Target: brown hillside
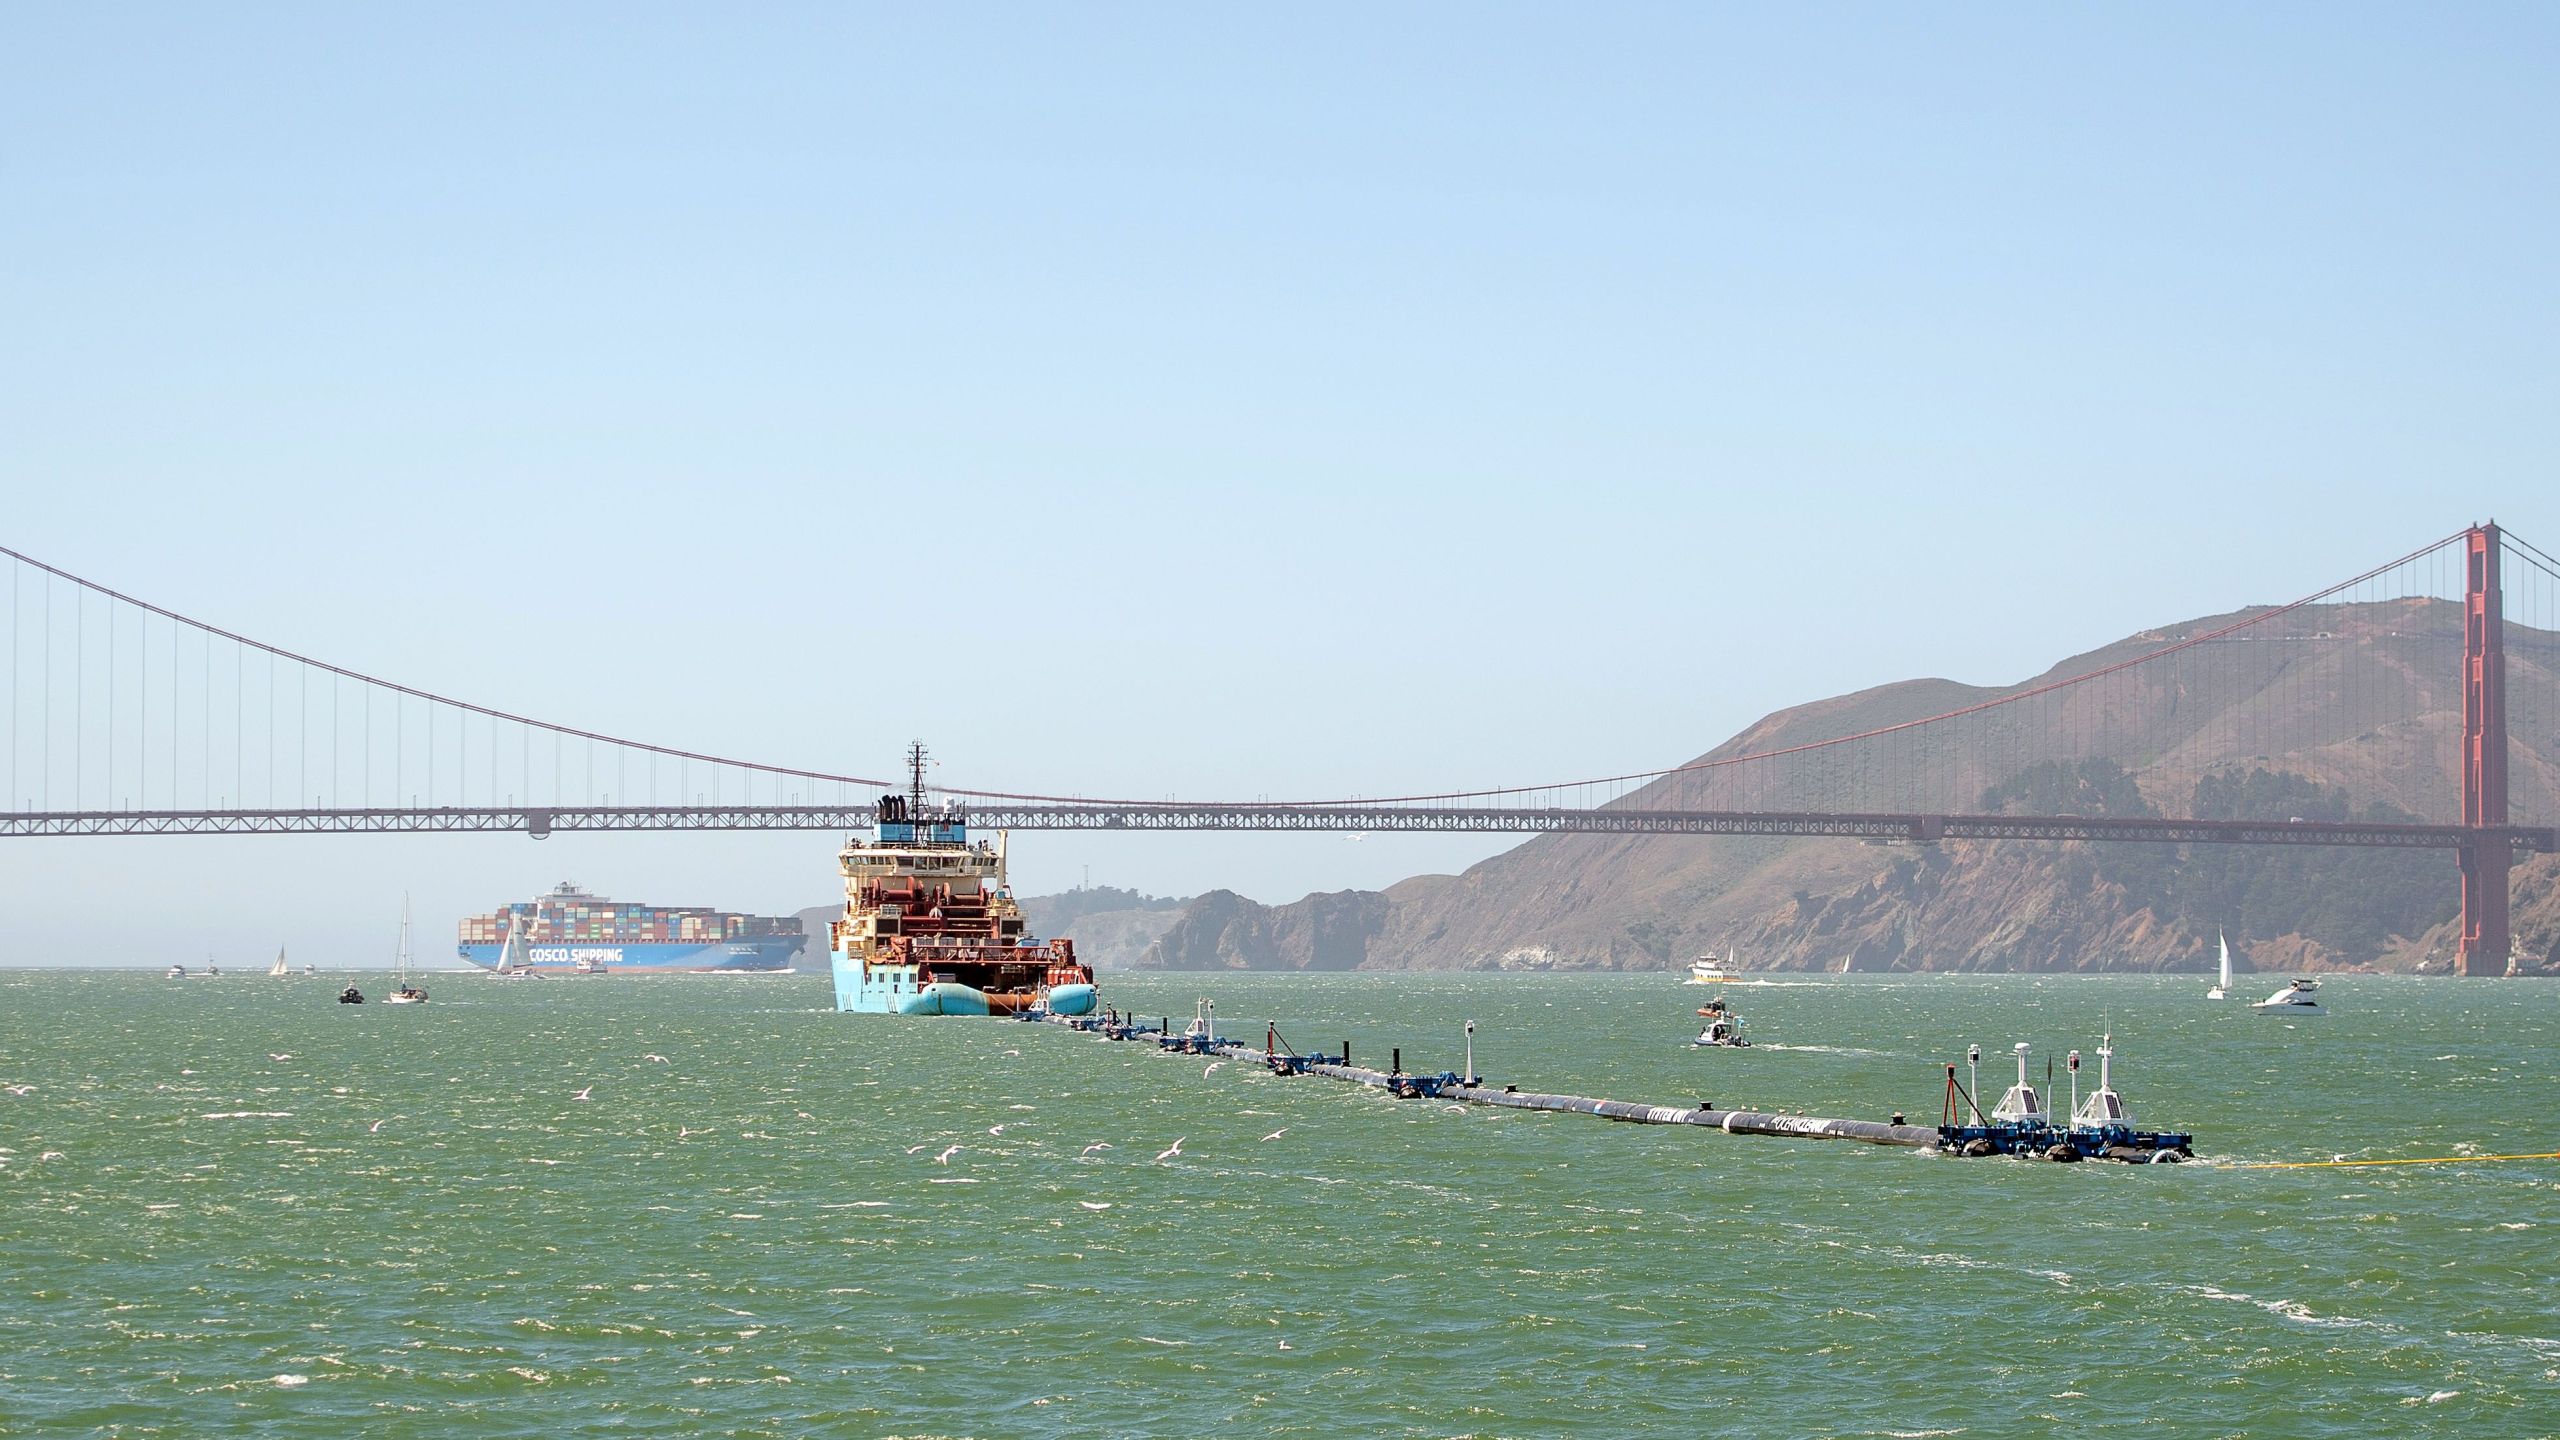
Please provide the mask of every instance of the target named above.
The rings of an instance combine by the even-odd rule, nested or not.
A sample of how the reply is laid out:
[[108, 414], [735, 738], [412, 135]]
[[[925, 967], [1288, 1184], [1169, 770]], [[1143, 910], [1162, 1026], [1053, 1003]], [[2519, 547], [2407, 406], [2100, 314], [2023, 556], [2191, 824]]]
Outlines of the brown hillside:
[[[1165, 967], [1665, 969], [1709, 949], [1737, 948], [1745, 965], [1796, 968], [2190, 968], [2202, 964], [2216, 924], [2269, 964], [2417, 966], [2455, 898], [2443, 855], [2307, 850], [2274, 867], [2264, 851], [2189, 855], [2132, 845], [1953, 844], [1922, 850], [1845, 841], [1547, 835], [1453, 876], [1415, 877], [1363, 902], [1352, 891], [1270, 908], [1228, 895], [1215, 914], [1185, 915], [1144, 960]], [[2424, 821], [2458, 818], [2459, 607], [2441, 601], [2407, 600], [2305, 609], [2120, 675], [1962, 720], [1793, 758], [1779, 774], [1765, 762], [1664, 776], [1620, 803], [1646, 808], [1978, 811], [1988, 790], [2040, 765], [2121, 767], [2134, 787], [2121, 801], [2166, 814], [2190, 814], [2202, 779], [2298, 777], [2359, 814], [2378, 803]], [[1699, 758], [1712, 761], [1860, 733], [2039, 687], [2221, 627], [2238, 613], [2146, 633], [2062, 662], [2020, 686], [1986, 689], [1937, 679], [1902, 682], [1777, 712]], [[2560, 816], [2560, 717], [2553, 714], [2560, 636], [2510, 626], [2511, 805], [2519, 820]], [[2351, 888], [2390, 893], [2397, 908], [2329, 919], [2290, 902], [2343, 873], [2372, 878]], [[2519, 870], [2519, 912], [2539, 904], [2540, 870]], [[2187, 914], [2203, 896], [2217, 897], [2210, 922]]]

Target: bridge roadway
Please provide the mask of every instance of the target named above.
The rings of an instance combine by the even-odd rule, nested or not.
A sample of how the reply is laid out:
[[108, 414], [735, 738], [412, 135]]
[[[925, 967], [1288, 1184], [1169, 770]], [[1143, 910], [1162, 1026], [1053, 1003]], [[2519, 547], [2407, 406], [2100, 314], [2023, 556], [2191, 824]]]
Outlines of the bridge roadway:
[[[967, 820], [981, 829], [1116, 831], [1245, 831], [1637, 834], [1828, 837], [1926, 844], [1942, 840], [2084, 840], [2456, 849], [2504, 834], [2518, 851], [2560, 851], [2560, 831], [2553, 827], [2402, 824], [2320, 821], [2193, 820], [2051, 816], [1649, 810], [1628, 808], [1457, 808], [1162, 803], [1016, 804], [973, 807]], [[527, 806], [313, 809], [0, 811], [0, 836], [271, 834], [523, 833], [539, 839], [556, 832], [785, 830], [850, 832], [872, 828], [875, 808], [864, 805]]]

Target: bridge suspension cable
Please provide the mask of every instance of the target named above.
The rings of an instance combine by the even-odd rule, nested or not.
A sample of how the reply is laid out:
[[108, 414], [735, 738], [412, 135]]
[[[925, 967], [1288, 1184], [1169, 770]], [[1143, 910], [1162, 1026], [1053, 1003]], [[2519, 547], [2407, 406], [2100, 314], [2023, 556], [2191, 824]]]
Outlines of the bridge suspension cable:
[[[1642, 784], [1682, 775], [1722, 770], [1846, 747], [2020, 705], [2135, 670], [2229, 638], [2350, 592], [2359, 586], [2460, 545], [2467, 532], [2457, 531], [2314, 593], [2162, 645], [2130, 658], [1929, 715], [1865, 728], [1855, 732], [1733, 755], [1706, 758], [1676, 766], [1532, 784], [1404, 794], [1252, 803], [1282, 807], [1439, 805]], [[937, 792], [972, 799], [1059, 804], [1143, 805], [1151, 802], [1134, 799], [934, 786]], [[1235, 806], [1245, 802], [1190, 802]]]
[[[325, 762], [327, 808], [345, 804], [349, 768], [361, 775], [355, 808], [369, 807], [383, 778], [410, 778], [409, 759], [423, 747], [424, 806], [462, 801], [484, 772], [491, 791], [514, 778], [528, 804], [546, 780], [558, 799], [592, 802], [594, 795], [567, 795], [568, 740], [587, 747], [588, 790], [594, 790], [596, 747], [605, 747], [625, 789], [629, 758], [644, 757], [734, 774], [751, 793], [759, 778], [771, 780], [777, 801], [786, 782], [869, 790], [889, 784], [879, 778], [758, 762], [642, 741], [540, 719], [371, 675], [243, 635], [124, 592], [3, 545], [11, 569], [8, 806], [52, 809], [55, 781], [66, 780], [76, 809], [103, 783], [109, 809], [132, 804], [117, 782], [129, 774], [146, 805], [163, 789], [174, 811], [192, 797], [213, 810], [220, 779], [234, 781], [228, 803], [243, 806], [260, 781], [271, 806], [288, 783], [297, 808], [314, 798], [312, 767]], [[56, 581], [70, 586], [67, 705], [56, 693]], [[97, 624], [104, 625], [104, 682], [91, 675], [87, 645]], [[135, 646], [123, 647], [120, 607], [144, 627]], [[217, 738], [232, 741], [231, 773], [217, 773]], [[57, 718], [68, 720], [69, 756], [55, 756]], [[43, 576], [39, 603], [28, 607], [24, 573]], [[547, 766], [538, 762], [531, 743], [537, 733], [552, 741]], [[425, 707], [426, 733], [411, 735], [409, 709]], [[482, 738], [457, 729], [467, 716], [491, 727]], [[232, 646], [234, 665], [216, 669], [216, 645]], [[377, 773], [376, 741], [387, 750], [392, 777]], [[92, 733], [92, 701], [104, 702], [99, 733]], [[246, 662], [253, 653], [264, 657], [264, 675], [253, 675]], [[165, 638], [149, 633], [152, 616], [168, 622]], [[375, 715], [376, 692], [392, 701], [384, 718]], [[134, 698], [125, 696], [126, 674], [135, 675]], [[253, 707], [265, 734], [252, 736]], [[155, 774], [153, 755], [166, 756], [165, 769]], [[515, 740], [511, 767], [503, 741]], [[314, 750], [324, 730], [328, 753]], [[93, 753], [104, 769], [91, 775]]]

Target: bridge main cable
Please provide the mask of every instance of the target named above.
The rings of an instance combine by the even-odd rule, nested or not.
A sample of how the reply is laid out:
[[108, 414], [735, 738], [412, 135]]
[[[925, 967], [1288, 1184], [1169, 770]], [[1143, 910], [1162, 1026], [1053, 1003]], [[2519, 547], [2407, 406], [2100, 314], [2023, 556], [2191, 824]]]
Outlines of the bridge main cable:
[[678, 759], [773, 775], [877, 788], [892, 785], [890, 781], [788, 767], [692, 752], [558, 724], [431, 692], [356, 671], [257, 640], [124, 593], [2, 545], [0, 554], [81, 588], [207, 634], [300, 665], [426, 702], [563, 736]]
[[[1282, 802], [1250, 802], [1257, 806], [1333, 808], [1347, 806], [1414, 805], [1551, 793], [1653, 780], [1831, 749], [2000, 709], [2115, 675], [2225, 638], [2324, 601], [2466, 538], [2468, 531], [2457, 531], [2320, 591], [2108, 665], [1932, 715], [1877, 726], [1851, 734], [1658, 769], [1547, 783], [1472, 790]], [[1071, 806], [1140, 807], [1147, 802], [1123, 799], [936, 786], [934, 792], [974, 800], [992, 800]], [[1225, 806], [1228, 802], [1197, 802], [1204, 805]]]

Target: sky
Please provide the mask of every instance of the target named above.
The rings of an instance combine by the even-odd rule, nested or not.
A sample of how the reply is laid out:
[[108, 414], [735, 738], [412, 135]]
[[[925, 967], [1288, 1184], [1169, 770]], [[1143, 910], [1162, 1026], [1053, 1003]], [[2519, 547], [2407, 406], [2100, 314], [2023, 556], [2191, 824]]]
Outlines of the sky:
[[[12, 7], [0, 25], [0, 543], [239, 632], [363, 671], [574, 726], [820, 770], [883, 774], [921, 736], [954, 786], [1186, 798], [1368, 794], [1520, 783], [1676, 764], [1784, 706], [1915, 675], [2001, 684], [2146, 626], [2300, 596], [2485, 517], [2560, 549], [2554, 484], [2560, 11], [2533, 5], [1880, 9], [1765, 6], [555, 6]], [[0, 863], [0, 963], [253, 956], [285, 937], [325, 960], [386, 955], [403, 892], [426, 934], [566, 877], [621, 898], [779, 911], [838, 894], [829, 835], [10, 840]], [[1013, 849], [1018, 888], [1234, 889], [1268, 902], [1461, 867], [1511, 842], [1459, 837], [1023, 835]]]

